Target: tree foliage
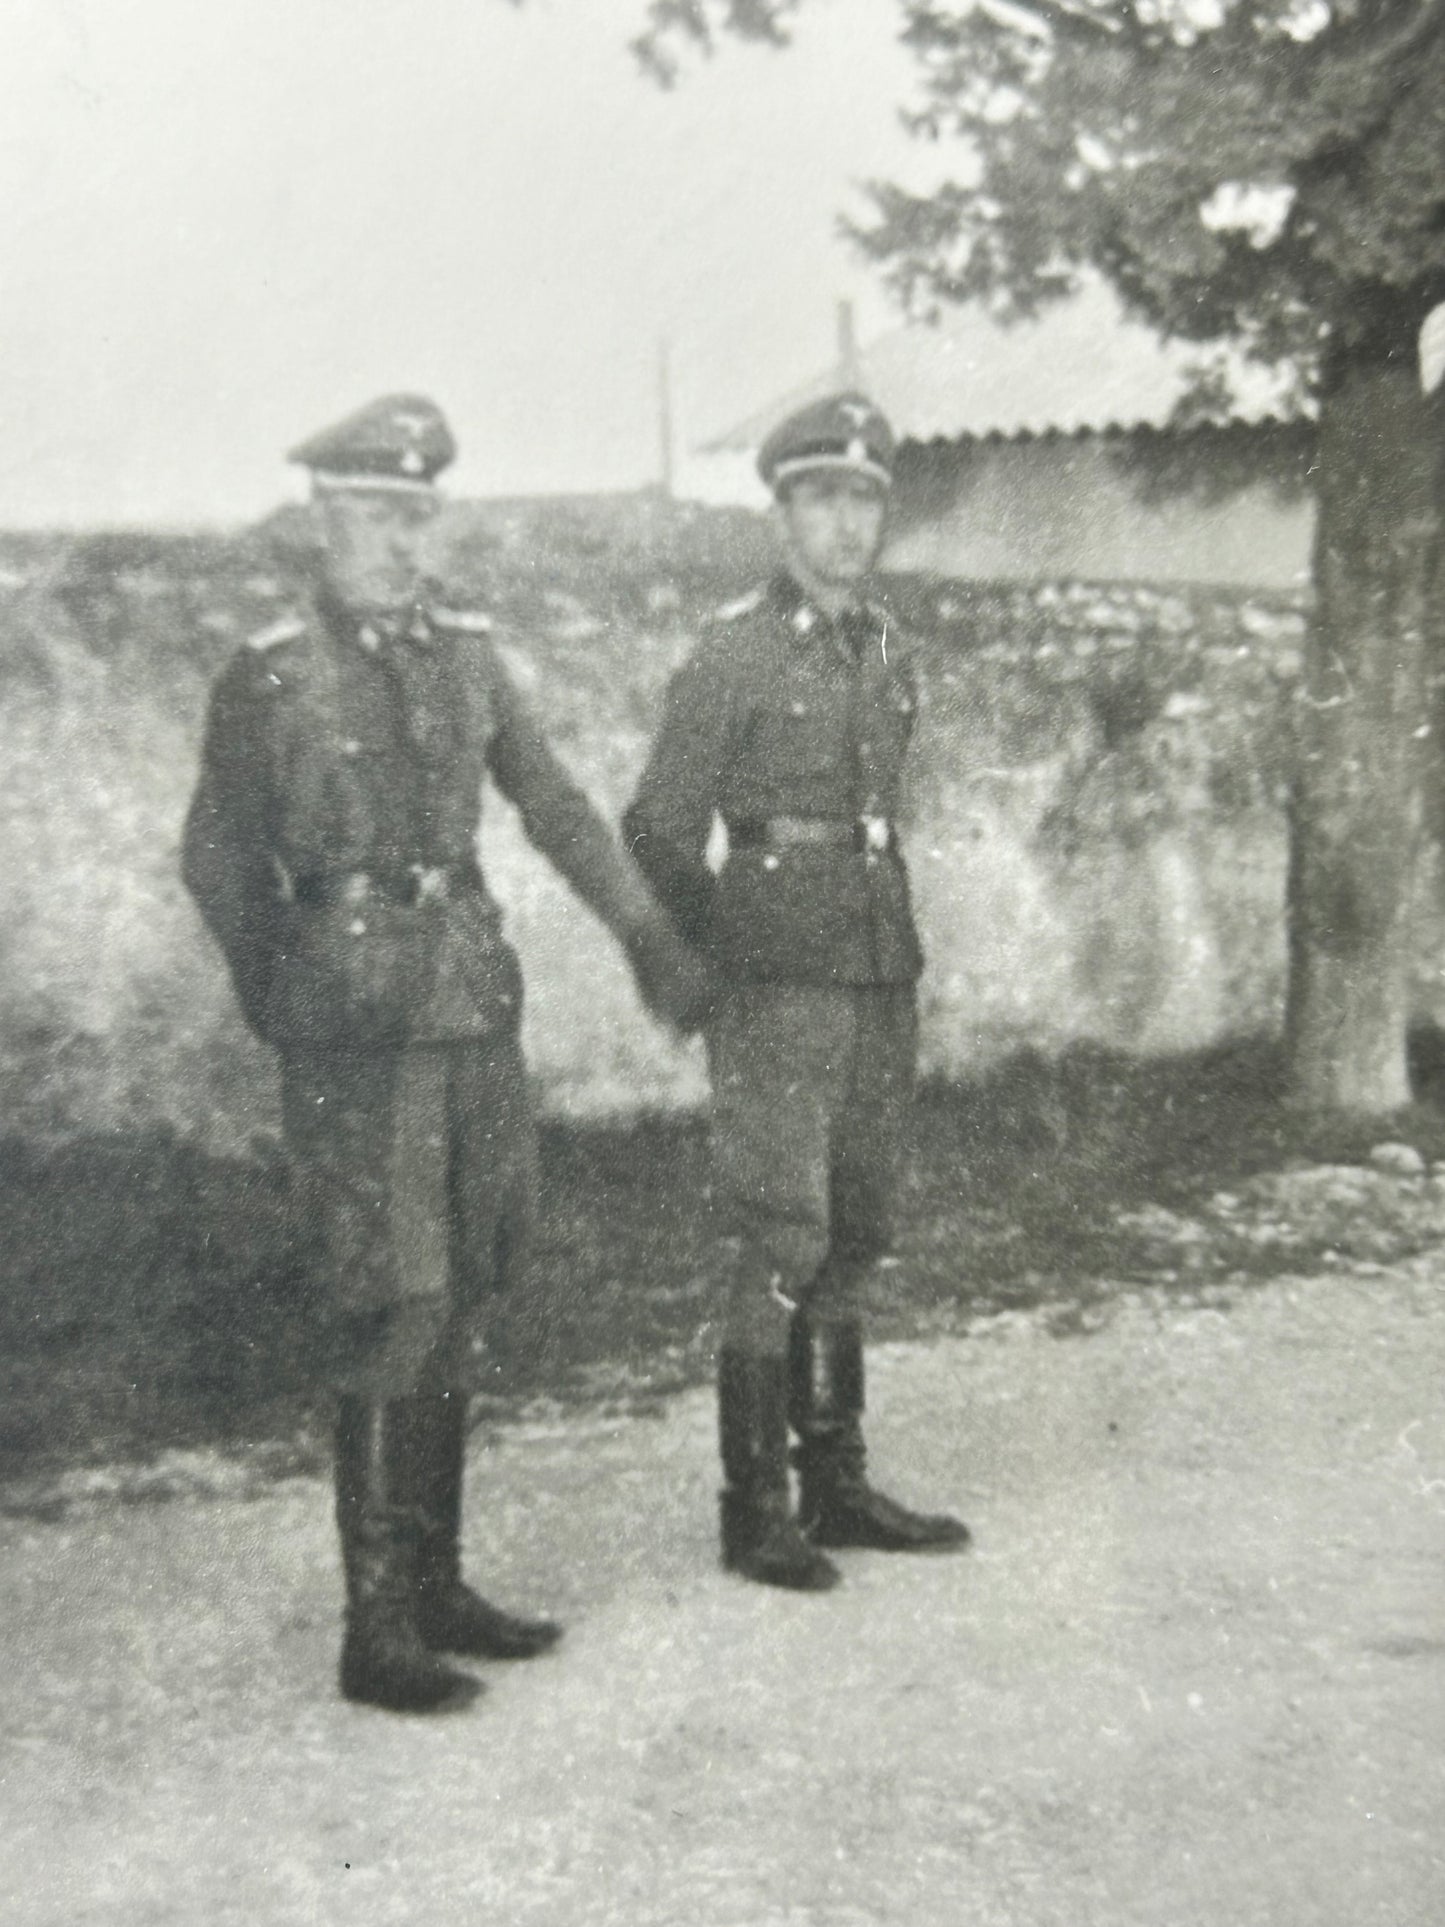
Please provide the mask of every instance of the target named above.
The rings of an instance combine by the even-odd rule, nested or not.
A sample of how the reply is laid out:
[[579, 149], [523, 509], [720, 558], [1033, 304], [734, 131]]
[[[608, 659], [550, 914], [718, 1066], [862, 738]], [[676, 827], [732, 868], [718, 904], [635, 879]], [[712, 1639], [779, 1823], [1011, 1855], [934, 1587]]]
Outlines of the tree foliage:
[[[1427, 700], [1429, 658], [1438, 652], [1445, 447], [1445, 386], [1423, 403], [1416, 363], [1421, 326], [1445, 298], [1445, 0], [893, 0], [918, 79], [906, 124], [938, 154], [939, 176], [926, 188], [875, 182], [872, 216], [852, 233], [912, 310], [973, 299], [1007, 317], [1068, 293], [1085, 271], [1104, 275], [1134, 313], [1169, 337], [1228, 344], [1294, 375], [1296, 400], [1319, 416], [1310, 472], [1316, 498], [1315, 593], [1292, 749], [1288, 1033], [1291, 1094], [1299, 1103], [1361, 1114], [1388, 1111], [1407, 1097], [1408, 950], [1426, 789], [1441, 767]], [[780, 43], [808, 0], [652, 0], [638, 53], [664, 82], [727, 34]], [[1228, 416], [1228, 394], [1196, 397], [1196, 419]]]
[[[904, 115], [915, 135], [938, 148], [942, 177], [925, 192], [886, 182], [873, 184], [874, 216], [852, 231], [911, 308], [980, 298], [1001, 312], [1026, 312], [1069, 289], [1085, 267], [1104, 273], [1136, 313], [1168, 335], [1201, 341], [1230, 339], [1261, 358], [1294, 366], [1306, 388], [1326, 379], [1333, 355], [1412, 353], [1420, 322], [1445, 295], [1445, 0], [978, 0], [977, 5], [896, 0], [902, 37], [915, 57], [919, 93]], [[654, 0], [637, 51], [654, 74], [671, 81], [690, 51], [708, 51], [726, 34], [782, 43], [806, 0]]]

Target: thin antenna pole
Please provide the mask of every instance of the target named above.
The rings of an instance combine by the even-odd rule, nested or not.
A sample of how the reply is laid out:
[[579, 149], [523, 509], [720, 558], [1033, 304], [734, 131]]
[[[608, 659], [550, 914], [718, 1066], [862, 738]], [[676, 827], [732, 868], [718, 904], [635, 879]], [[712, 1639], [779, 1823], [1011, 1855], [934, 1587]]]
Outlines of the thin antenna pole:
[[674, 492], [674, 448], [670, 342], [666, 335], [659, 337], [657, 363], [657, 385], [660, 473], [659, 477], [661, 491], [664, 497], [671, 499]]
[[836, 306], [837, 353], [840, 377], [845, 385], [854, 386], [859, 382], [859, 362], [853, 306], [851, 301], [841, 298]]

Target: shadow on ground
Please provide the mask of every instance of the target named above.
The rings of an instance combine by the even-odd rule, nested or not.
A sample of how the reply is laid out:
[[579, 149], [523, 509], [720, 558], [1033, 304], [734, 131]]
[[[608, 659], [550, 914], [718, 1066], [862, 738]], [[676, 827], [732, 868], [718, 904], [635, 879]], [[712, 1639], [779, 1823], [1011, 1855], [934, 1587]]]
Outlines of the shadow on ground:
[[[1023, 1054], [976, 1084], [927, 1084], [919, 1096], [900, 1220], [900, 1260], [874, 1327], [879, 1338], [964, 1329], [985, 1315], [1046, 1304], [1058, 1332], [1088, 1329], [1088, 1309], [1132, 1280], [1220, 1294], [1275, 1273], [1394, 1261], [1445, 1236], [1445, 1189], [1427, 1170], [1445, 1151], [1445, 1050], [1433, 1032], [1416, 1040], [1417, 1106], [1371, 1131], [1287, 1115], [1280, 1106], [1278, 1049], [1255, 1041], [1152, 1063], [1082, 1048], [1053, 1061]], [[280, 1474], [317, 1461], [323, 1408], [312, 1388], [318, 1334], [305, 1297], [306, 1256], [291, 1228], [285, 1165], [214, 1160], [162, 1134], [77, 1138], [60, 1147], [0, 1141], [0, 1183], [8, 1204], [0, 1230], [0, 1481], [200, 1445], [257, 1453]], [[657, 1117], [614, 1126], [549, 1123], [542, 1128], [543, 1218], [533, 1277], [497, 1309], [494, 1404], [498, 1415], [538, 1397], [649, 1400], [709, 1375], [716, 1341], [704, 1135], [697, 1118]], [[1383, 1176], [1366, 1166], [1383, 1135], [1408, 1148], [1402, 1168]]]

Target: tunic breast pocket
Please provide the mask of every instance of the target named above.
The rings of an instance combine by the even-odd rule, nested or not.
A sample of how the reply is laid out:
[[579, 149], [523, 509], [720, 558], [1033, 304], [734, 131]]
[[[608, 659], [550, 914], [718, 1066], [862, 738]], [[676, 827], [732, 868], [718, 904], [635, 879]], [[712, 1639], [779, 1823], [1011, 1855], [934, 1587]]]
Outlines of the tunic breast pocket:
[[845, 733], [844, 720], [827, 706], [801, 699], [755, 712], [750, 725], [749, 750], [764, 773], [773, 780], [784, 779], [792, 775], [816, 775], [836, 768], [843, 758]]
[[883, 703], [886, 715], [906, 740], [913, 730], [917, 715], [917, 693], [911, 683], [900, 678], [890, 683], [883, 692]]
[[911, 688], [901, 683], [894, 683], [880, 690], [873, 705], [867, 731], [867, 742], [861, 746], [865, 764], [873, 765], [879, 775], [896, 774], [904, 758], [916, 722], [916, 698]]

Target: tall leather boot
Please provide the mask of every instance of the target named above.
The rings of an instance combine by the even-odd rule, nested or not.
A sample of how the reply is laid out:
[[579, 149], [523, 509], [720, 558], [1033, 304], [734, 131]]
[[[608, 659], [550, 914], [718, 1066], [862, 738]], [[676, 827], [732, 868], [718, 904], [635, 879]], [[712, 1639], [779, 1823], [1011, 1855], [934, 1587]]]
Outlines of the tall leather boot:
[[419, 1521], [420, 1533], [415, 1574], [414, 1617], [421, 1640], [428, 1649], [474, 1657], [509, 1660], [531, 1658], [551, 1648], [562, 1635], [562, 1627], [552, 1620], [523, 1618], [498, 1609], [462, 1581], [460, 1566], [460, 1522], [467, 1428], [466, 1395], [456, 1392], [407, 1400], [408, 1496]]
[[346, 1628], [340, 1664], [340, 1688], [344, 1698], [398, 1712], [431, 1713], [458, 1711], [471, 1703], [481, 1690], [479, 1682], [446, 1666], [423, 1646], [414, 1617], [414, 1577], [418, 1528], [399, 1488], [404, 1413], [398, 1404], [348, 1398], [341, 1400], [336, 1431], [336, 1509], [346, 1581]]
[[796, 1455], [800, 1476], [799, 1524], [816, 1544], [832, 1548], [862, 1547], [885, 1551], [944, 1551], [966, 1547], [971, 1535], [963, 1522], [947, 1514], [927, 1515], [913, 1512], [869, 1485], [861, 1420], [864, 1409], [864, 1368], [860, 1321], [815, 1322], [801, 1309], [792, 1318], [789, 1344], [790, 1416], [800, 1441]]
[[723, 1566], [757, 1582], [801, 1591], [823, 1591], [835, 1586], [840, 1576], [835, 1566], [802, 1535], [791, 1511], [787, 1457], [787, 1360], [725, 1347], [719, 1359], [719, 1432], [725, 1486], [720, 1497]]

